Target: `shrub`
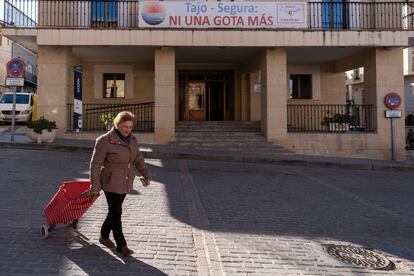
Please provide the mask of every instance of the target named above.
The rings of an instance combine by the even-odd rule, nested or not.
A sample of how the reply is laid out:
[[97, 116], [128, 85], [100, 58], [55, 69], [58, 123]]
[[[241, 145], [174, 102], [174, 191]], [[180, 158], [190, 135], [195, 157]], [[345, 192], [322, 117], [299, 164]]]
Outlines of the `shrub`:
[[54, 121], [50, 121], [45, 118], [42, 116], [40, 119], [32, 121], [29, 122], [28, 127], [34, 130], [34, 132], [41, 134], [43, 129], [44, 130], [47, 129], [50, 133], [52, 129], [57, 129], [56, 122]]

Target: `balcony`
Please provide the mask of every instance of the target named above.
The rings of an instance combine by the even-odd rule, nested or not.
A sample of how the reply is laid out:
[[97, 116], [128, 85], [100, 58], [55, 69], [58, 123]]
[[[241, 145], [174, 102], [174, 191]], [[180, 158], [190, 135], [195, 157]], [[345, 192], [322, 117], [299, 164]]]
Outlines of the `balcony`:
[[[139, 1], [120, 0], [77, 0], [5, 0], [4, 15], [6, 27], [35, 28], [62, 28], [103, 29], [142, 29], [140, 24]], [[303, 10], [304, 22], [302, 26], [294, 29], [311, 30], [379, 30], [407, 30], [414, 29], [414, 2], [409, 1], [393, 2], [348, 2], [344, 3], [340, 0], [335, 0], [331, 2], [304, 2]], [[273, 28], [265, 25], [257, 29], [291, 29], [284, 26]], [[235, 5], [249, 2], [221, 2], [227, 5]], [[169, 3], [165, 1], [159, 3]]]

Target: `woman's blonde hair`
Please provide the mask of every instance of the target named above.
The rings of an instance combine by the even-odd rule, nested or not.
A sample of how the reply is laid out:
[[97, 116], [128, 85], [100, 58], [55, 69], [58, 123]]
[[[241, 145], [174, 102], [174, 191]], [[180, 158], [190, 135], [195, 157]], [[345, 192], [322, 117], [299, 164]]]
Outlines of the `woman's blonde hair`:
[[131, 112], [125, 111], [121, 111], [123, 112], [118, 113], [114, 120], [114, 124], [117, 129], [119, 125], [119, 124], [126, 121], [130, 121], [134, 122], [135, 116]]

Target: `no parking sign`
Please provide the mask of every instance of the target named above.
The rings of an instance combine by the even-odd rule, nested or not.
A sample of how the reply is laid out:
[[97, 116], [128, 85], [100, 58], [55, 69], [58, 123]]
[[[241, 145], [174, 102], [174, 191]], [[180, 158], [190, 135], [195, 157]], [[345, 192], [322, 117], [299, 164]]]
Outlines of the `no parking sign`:
[[401, 118], [402, 116], [402, 111], [397, 109], [401, 106], [402, 101], [401, 97], [398, 93], [391, 92], [386, 95], [384, 99], [384, 102], [388, 110], [385, 111], [385, 117], [391, 119], [391, 152], [392, 160], [395, 161], [395, 155], [396, 157], [395, 148], [395, 139], [394, 122], [394, 118]]
[[12, 86], [13, 92], [12, 118], [11, 133], [11, 141], [14, 141], [15, 124], [16, 106], [16, 87], [19, 86], [24, 86], [24, 78], [18, 78], [23, 75], [25, 71], [25, 62], [19, 58], [15, 57], [17, 58], [13, 58], [7, 62], [6, 67], [7, 72], [8, 76], [6, 79], [6, 84], [10, 86]]
[[402, 102], [400, 95], [396, 93], [392, 92], [390, 93], [388, 93], [385, 97], [385, 105], [390, 109], [397, 109], [401, 104], [401, 100]]
[[25, 65], [24, 61], [19, 58], [16, 57], [16, 58], [11, 59], [7, 64], [6, 66], [7, 72], [9, 76], [18, 77], [24, 74], [25, 70]]

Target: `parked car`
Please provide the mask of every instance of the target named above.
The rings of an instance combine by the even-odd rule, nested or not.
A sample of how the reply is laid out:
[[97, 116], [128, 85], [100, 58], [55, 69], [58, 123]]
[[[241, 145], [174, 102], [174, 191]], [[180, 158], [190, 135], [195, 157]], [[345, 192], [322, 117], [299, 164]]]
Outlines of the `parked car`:
[[[32, 93], [22, 92], [18, 92], [16, 95], [16, 103], [15, 122], [23, 122], [27, 123], [27, 122], [31, 121], [33, 111], [34, 103], [34, 98], [36, 95]], [[11, 122], [12, 120], [13, 95], [13, 92], [4, 92], [0, 99], [0, 122]]]

